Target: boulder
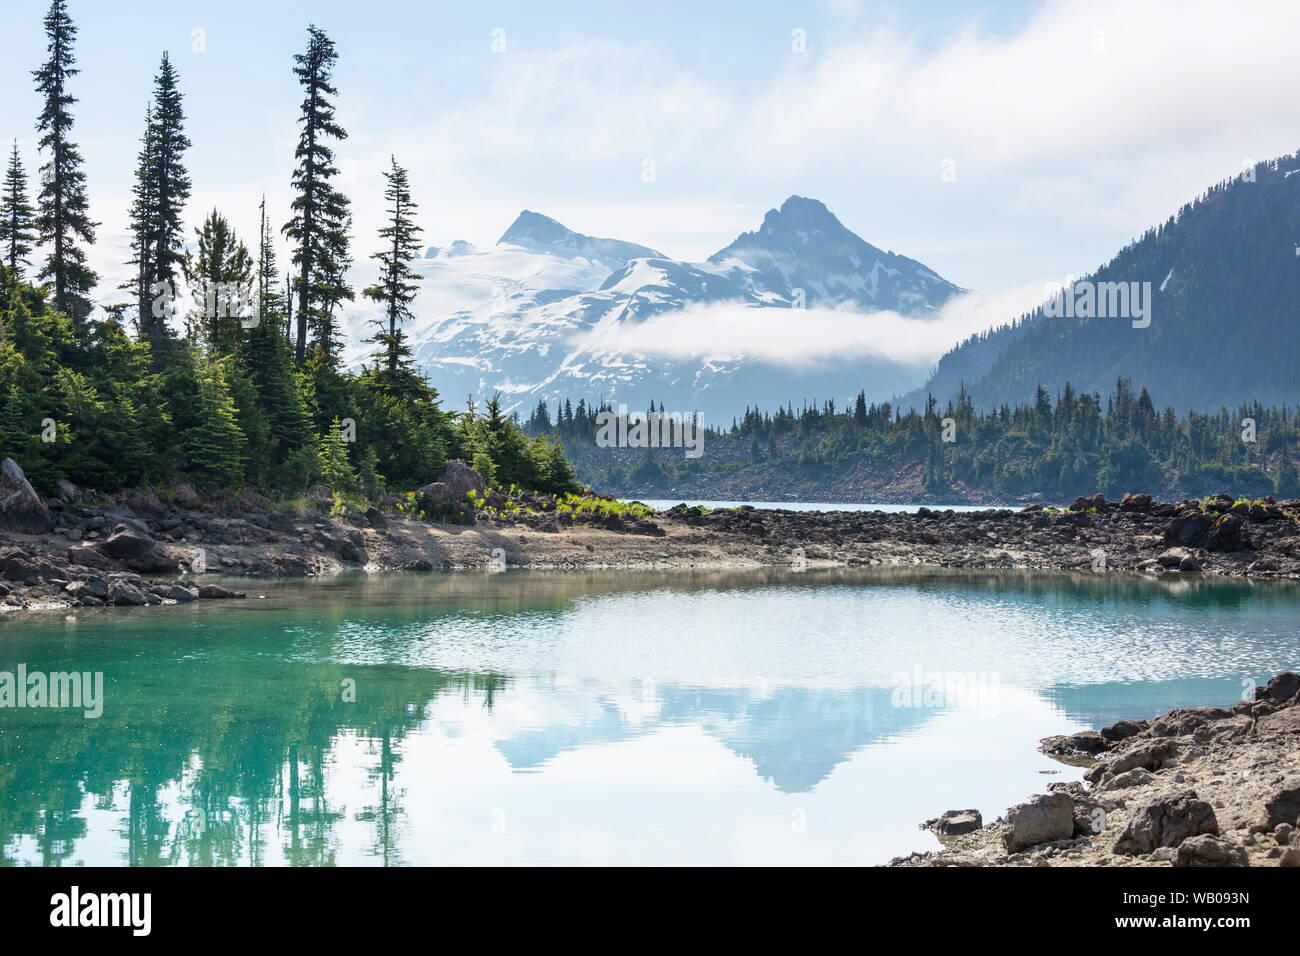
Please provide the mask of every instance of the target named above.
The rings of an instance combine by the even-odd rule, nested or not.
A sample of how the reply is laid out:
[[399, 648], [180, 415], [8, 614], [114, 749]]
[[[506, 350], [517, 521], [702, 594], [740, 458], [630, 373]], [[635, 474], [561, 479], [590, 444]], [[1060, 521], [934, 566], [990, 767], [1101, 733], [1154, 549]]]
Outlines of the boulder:
[[80, 490], [72, 483], [65, 478], [60, 478], [54, 483], [53, 496], [68, 502], [79, 500], [81, 494]]
[[246, 597], [244, 592], [230, 590], [218, 585], [212, 584], [206, 584], [198, 587], [197, 592], [198, 597], [202, 599], [241, 599]]
[[1207, 539], [1206, 548], [1211, 551], [1228, 552], [1240, 551], [1251, 547], [1249, 540], [1244, 534], [1244, 522], [1242, 517], [1236, 514], [1230, 514], [1220, 518], [1211, 531]]
[[1124, 511], [1141, 512], [1149, 511], [1153, 502], [1151, 494], [1125, 494], [1120, 504], [1120, 510]]
[[1084, 775], [1085, 780], [1095, 784], [1108, 772], [1117, 776], [1131, 769], [1140, 768], [1153, 771], [1161, 768], [1175, 753], [1175, 745], [1166, 739], [1137, 742], [1124, 751], [1089, 768]]
[[1158, 847], [1179, 847], [1186, 838], [1203, 834], [1219, 835], [1219, 827], [1211, 804], [1199, 799], [1194, 789], [1160, 798], [1138, 810], [1114, 845], [1113, 852], [1122, 855], [1142, 855], [1150, 853]]
[[472, 490], [481, 495], [487, 491], [487, 483], [480, 473], [463, 461], [457, 460], [452, 460], [447, 462], [442, 474], [436, 481], [449, 487], [454, 498], [463, 501], [467, 493]]
[[0, 530], [19, 533], [36, 534], [48, 533], [54, 526], [55, 521], [53, 515], [28, 482], [22, 470], [12, 458], [5, 458], [0, 464]]
[[1256, 688], [1254, 695], [1255, 700], [1271, 700], [1281, 703], [1286, 702], [1300, 693], [1300, 675], [1289, 672], [1282, 672], [1269, 680], [1266, 686]]
[[1165, 533], [1165, 543], [1172, 545], [1180, 545], [1186, 547], [1204, 547], [1215, 524], [1214, 518], [1200, 511], [1182, 512], [1171, 521]]
[[199, 594], [197, 589], [191, 588], [178, 584], [172, 584], [163, 596], [181, 603], [189, 603], [199, 600]]
[[1190, 734], [1208, 722], [1232, 717], [1230, 711], [1208, 706], [1176, 709], [1155, 720], [1150, 729], [1152, 737], [1176, 737]]
[[946, 836], [955, 836], [973, 832], [982, 828], [982, 816], [977, 809], [947, 811], [941, 816], [935, 826], [936, 833]]
[[1089, 757], [1108, 750], [1112, 744], [1107, 739], [1097, 732], [1089, 730], [1070, 735], [1047, 737], [1040, 742], [1040, 750], [1045, 754], [1062, 757]]
[[1074, 803], [1068, 795], [1060, 792], [1037, 796], [1008, 810], [1005, 820], [1006, 828], [1002, 836], [1003, 843], [1008, 853], [1016, 853], [1028, 847], [1047, 842], [1072, 838], [1074, 830]]
[[1265, 827], [1271, 831], [1281, 824], [1300, 825], [1300, 776], [1294, 776], [1287, 779], [1275, 793], [1265, 803]]
[[[109, 583], [107, 587], [106, 603], [122, 606], [142, 606], [151, 603], [150, 598], [154, 596], [127, 582], [118, 580]], [[154, 602], [158, 601], [154, 597]]]
[[318, 502], [329, 502], [333, 500], [333, 493], [329, 488], [323, 485], [317, 484], [309, 487], [307, 493], [309, 498]]
[[1108, 742], [1115, 743], [1140, 733], [1147, 729], [1149, 722], [1145, 720], [1121, 720], [1112, 725], [1102, 728], [1098, 733]]
[[107, 569], [110, 564], [109, 559], [93, 548], [85, 546], [72, 546], [67, 549], [67, 560], [69, 564], [83, 566], [101, 570]]
[[111, 557], [123, 561], [142, 557], [154, 548], [156, 543], [147, 535], [123, 525], [119, 525], [114, 528], [113, 533], [99, 545], [100, 551]]
[[1180, 867], [1203, 867], [1250, 866], [1245, 848], [1216, 836], [1209, 834], [1200, 834], [1186, 839], [1178, 846], [1173, 865]]

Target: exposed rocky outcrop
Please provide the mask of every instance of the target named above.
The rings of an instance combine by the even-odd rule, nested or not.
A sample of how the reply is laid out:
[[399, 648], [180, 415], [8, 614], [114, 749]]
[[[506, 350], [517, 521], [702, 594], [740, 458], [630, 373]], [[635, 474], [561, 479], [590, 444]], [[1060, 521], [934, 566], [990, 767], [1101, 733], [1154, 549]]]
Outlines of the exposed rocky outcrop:
[[[1150, 721], [1123, 721], [1099, 731], [1044, 739], [1040, 749], [1058, 759], [1091, 761], [1083, 781], [1049, 785], [1047, 792], [1012, 808], [996, 824], [947, 840], [944, 850], [897, 859], [891, 865], [912, 866], [1029, 865], [1300, 866], [1300, 721], [1278, 719], [1300, 717], [1300, 674], [1282, 673], [1232, 708], [1200, 707], [1177, 709]], [[1107, 746], [1091, 758], [1101, 739]], [[1074, 825], [1066, 832], [1066, 811]]]
[[0, 464], [0, 530], [20, 533], [39, 534], [51, 530], [55, 523], [52, 513], [27, 480], [22, 470], [12, 458], [5, 458]]

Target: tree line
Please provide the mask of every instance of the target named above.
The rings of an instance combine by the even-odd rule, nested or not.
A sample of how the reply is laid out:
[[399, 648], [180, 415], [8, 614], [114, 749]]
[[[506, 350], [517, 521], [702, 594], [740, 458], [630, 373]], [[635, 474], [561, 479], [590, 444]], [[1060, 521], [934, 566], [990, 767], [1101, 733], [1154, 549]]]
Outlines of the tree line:
[[339, 189], [336, 150], [347, 134], [335, 116], [335, 44], [325, 32], [310, 25], [305, 49], [292, 62], [302, 93], [289, 218], [278, 231], [292, 245], [283, 280], [275, 252], [275, 228], [262, 197], [259, 232], [251, 250], [219, 209], [206, 213], [189, 242], [184, 218], [191, 191], [183, 93], [175, 66], [163, 52], [144, 120], [130, 210], [129, 302], [95, 309], [92, 295], [100, 277], [86, 263], [99, 224], [91, 218], [82, 157], [73, 134], [76, 27], [63, 0], [53, 0], [44, 21], [49, 59], [32, 73], [44, 106], [35, 122], [44, 163], [33, 202], [16, 139], [5, 171], [0, 221], [0, 449], [20, 462], [37, 488], [64, 478], [103, 491], [182, 479], [219, 492], [246, 486], [294, 494], [319, 481], [340, 493], [410, 487], [434, 480], [449, 457], [470, 461], [493, 484], [554, 493], [578, 490], [572, 468], [557, 441], [526, 437], [495, 396], [480, 408], [471, 398], [463, 412], [444, 409], [438, 391], [414, 365], [406, 333], [420, 278], [413, 266], [421, 232], [407, 170], [393, 156], [384, 175], [385, 225], [378, 230], [374, 281], [359, 294], [381, 306], [368, 363], [355, 373], [342, 367], [341, 308], [354, 299], [351, 200]]
[[1198, 496], [1223, 491], [1255, 497], [1270, 493], [1280, 498], [1300, 497], [1295, 451], [1300, 445], [1300, 425], [1294, 409], [1250, 403], [1210, 413], [1191, 411], [1181, 417], [1171, 406], [1159, 411], [1146, 387], [1136, 390], [1128, 379], [1119, 379], [1110, 395], [1077, 392], [1069, 382], [1055, 397], [1039, 384], [1033, 402], [978, 412], [964, 383], [945, 406], [929, 395], [922, 409], [903, 409], [888, 402], [868, 403], [863, 391], [846, 407], [832, 401], [779, 408], [773, 413], [750, 407], [728, 427], [706, 429], [703, 458], [691, 461], [669, 448], [617, 453], [594, 449], [598, 415], [611, 406], [566, 399], [554, 413], [543, 400], [523, 424], [529, 435], [553, 434], [570, 448], [582, 479], [588, 483], [669, 485], [703, 472], [739, 472], [754, 465], [761, 484], [772, 486], [772, 469], [789, 479], [811, 478], [833, 488], [838, 477], [853, 475], [865, 464], [895, 480], [915, 473], [918, 489], [934, 496], [960, 497], [964, 490], [1023, 497], [1037, 492], [1066, 499], [1101, 492], [1115, 498], [1132, 491]]

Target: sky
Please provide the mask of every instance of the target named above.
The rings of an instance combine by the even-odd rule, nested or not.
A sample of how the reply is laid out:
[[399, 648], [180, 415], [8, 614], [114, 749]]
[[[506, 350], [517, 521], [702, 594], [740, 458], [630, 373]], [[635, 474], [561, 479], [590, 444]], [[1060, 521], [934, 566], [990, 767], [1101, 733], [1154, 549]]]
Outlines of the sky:
[[[351, 136], [340, 148], [343, 188], [354, 200], [357, 262], [378, 249], [382, 179], [390, 154], [409, 170], [427, 245], [494, 243], [522, 208], [542, 212], [581, 232], [643, 243], [676, 258], [702, 260], [793, 194], [816, 197], [867, 242], [923, 261], [946, 279], [990, 297], [1089, 271], [1214, 182], [1239, 173], [1245, 163], [1295, 151], [1300, 125], [1299, 3], [1190, 0], [1050, 0], [1046, 2], [658, 2], [654, 4], [370, 2], [172, 2], [69, 0], [79, 30], [74, 133], [86, 160], [92, 215], [104, 224], [90, 264], [125, 275], [121, 245], [143, 117], [162, 50], [169, 50], [184, 89], [194, 190], [186, 218], [195, 225], [216, 206], [252, 244], [262, 193], [277, 224], [286, 220], [300, 94], [290, 67], [313, 22], [338, 44], [338, 117]], [[0, 136], [16, 140], [31, 175], [39, 164], [33, 125], [39, 108], [30, 73], [45, 58], [44, 0], [6, 0]]]

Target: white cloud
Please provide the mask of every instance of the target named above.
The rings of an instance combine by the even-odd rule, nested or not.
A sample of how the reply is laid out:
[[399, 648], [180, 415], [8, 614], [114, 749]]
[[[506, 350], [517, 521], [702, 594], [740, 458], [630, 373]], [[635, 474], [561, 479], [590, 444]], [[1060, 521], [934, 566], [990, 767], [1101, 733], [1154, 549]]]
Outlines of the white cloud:
[[931, 319], [908, 318], [889, 311], [868, 313], [849, 308], [813, 308], [802, 310], [753, 306], [739, 302], [704, 304], [653, 316], [641, 322], [618, 322], [573, 339], [572, 346], [598, 354], [638, 353], [653, 358], [723, 362], [745, 358], [793, 368], [808, 368], [831, 360], [880, 357], [925, 369], [957, 342], [974, 333], [1004, 323], [1043, 302], [1047, 280], [993, 293], [970, 293], [950, 301]]

